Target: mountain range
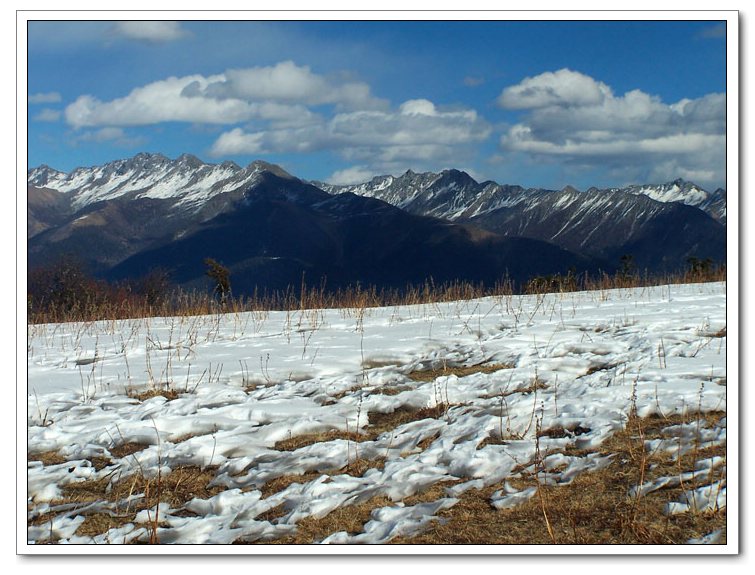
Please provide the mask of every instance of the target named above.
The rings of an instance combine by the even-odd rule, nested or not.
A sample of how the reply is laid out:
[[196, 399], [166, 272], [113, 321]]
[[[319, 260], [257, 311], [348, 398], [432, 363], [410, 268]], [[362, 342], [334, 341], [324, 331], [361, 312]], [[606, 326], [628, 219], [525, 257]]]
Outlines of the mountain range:
[[680, 179], [666, 184], [580, 191], [568, 186], [561, 190], [530, 189], [488, 181], [480, 183], [463, 171], [453, 170], [376, 177], [360, 185], [338, 186], [301, 180], [274, 165], [257, 160], [244, 168], [232, 162], [208, 164], [187, 153], [173, 160], [159, 154], [140, 153], [133, 157], [66, 173], [44, 165], [27, 171], [27, 231], [29, 268], [50, 264], [65, 255], [73, 255], [87, 265], [94, 274], [109, 279], [135, 278], [157, 267], [168, 271], [176, 284], [201, 289], [207, 285], [203, 261], [210, 256], [231, 269], [234, 294], [250, 293], [257, 289], [282, 289], [306, 281], [334, 288], [356, 283], [398, 288], [431, 278], [437, 282], [457, 280], [492, 283], [504, 276], [521, 283], [532, 276], [574, 271], [615, 271], [622, 255], [631, 255], [638, 268], [655, 273], [682, 269], [689, 257], [724, 262], [726, 257], [726, 192], [721, 189], [711, 193]]

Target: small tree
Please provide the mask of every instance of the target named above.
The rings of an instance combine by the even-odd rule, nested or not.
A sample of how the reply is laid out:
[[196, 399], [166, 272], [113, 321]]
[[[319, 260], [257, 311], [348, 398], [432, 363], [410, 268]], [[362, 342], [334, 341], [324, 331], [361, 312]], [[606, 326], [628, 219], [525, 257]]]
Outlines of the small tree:
[[634, 258], [631, 254], [625, 254], [620, 257], [621, 267], [619, 274], [622, 280], [627, 280], [632, 277], [635, 273], [636, 269], [635, 265]]
[[688, 275], [697, 280], [710, 278], [712, 274], [713, 261], [710, 257], [703, 260], [696, 257], [687, 257], [688, 269]]
[[225, 305], [228, 298], [231, 295], [230, 270], [212, 258], [207, 258], [203, 261], [207, 267], [205, 274], [213, 280], [215, 284], [213, 292], [219, 299], [221, 304]]
[[151, 307], [156, 307], [161, 306], [169, 301], [171, 293], [171, 286], [169, 272], [160, 268], [154, 268], [146, 275], [136, 281], [134, 288], [136, 292], [143, 297], [147, 305]]

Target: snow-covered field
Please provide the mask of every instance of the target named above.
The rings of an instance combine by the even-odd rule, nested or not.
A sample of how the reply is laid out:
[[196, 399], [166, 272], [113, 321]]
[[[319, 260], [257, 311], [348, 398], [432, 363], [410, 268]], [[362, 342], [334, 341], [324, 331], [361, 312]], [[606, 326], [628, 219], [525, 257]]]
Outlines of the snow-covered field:
[[[533, 492], [513, 488], [504, 481], [535, 460], [536, 448], [547, 455], [544, 466], [559, 469], [549, 480], [562, 482], [605, 464], [604, 457], [564, 455], [566, 446], [589, 450], [623, 427], [634, 405], [639, 415], [726, 411], [726, 284], [711, 283], [589, 292], [488, 298], [479, 300], [377, 309], [307, 310], [28, 326], [28, 541], [88, 544], [157, 540], [161, 543], [221, 543], [266, 541], [294, 534], [300, 521], [384, 495], [391, 502], [374, 510], [361, 533], [333, 532], [322, 543], [380, 543], [422, 531], [466, 491], [505, 482], [491, 497], [492, 507], [504, 509], [528, 498]], [[155, 486], [183, 468], [209, 479], [205, 490], [174, 505], [144, 506], [154, 499]], [[726, 486], [720, 482], [699, 487], [667, 512], [726, 506]], [[116, 485], [131, 485], [122, 495], [74, 499], [71, 488], [97, 484], [106, 493], [116, 493]], [[438, 500], [411, 505], [402, 501], [441, 482], [450, 482]], [[726, 417], [698, 440], [710, 445], [726, 443]], [[407, 413], [406, 421], [374, 434], [376, 422], [388, 413]], [[110, 518], [101, 532], [80, 527], [93, 516]], [[682, 430], [668, 449], [683, 449], [679, 437], [692, 443], [695, 429]], [[293, 475], [304, 477], [271, 490], [274, 481]], [[725, 461], [701, 461], [701, 469], [721, 468]], [[357, 461], [381, 462], [353, 474]], [[536, 446], [536, 430], [563, 430], [540, 436]], [[455, 375], [458, 366], [481, 366]]]

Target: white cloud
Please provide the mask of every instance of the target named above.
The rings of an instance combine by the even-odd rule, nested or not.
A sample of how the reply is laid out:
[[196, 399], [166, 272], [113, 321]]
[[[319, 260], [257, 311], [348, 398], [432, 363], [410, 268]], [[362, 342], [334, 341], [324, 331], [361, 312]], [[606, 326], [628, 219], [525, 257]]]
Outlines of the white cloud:
[[354, 166], [334, 172], [331, 176], [326, 179], [326, 182], [337, 185], [351, 185], [366, 182], [373, 178], [376, 174], [368, 168], [362, 165]]
[[59, 103], [62, 99], [60, 93], [56, 92], [50, 92], [46, 93], [38, 93], [28, 96], [28, 103], [31, 104], [54, 103]]
[[426, 98], [409, 100], [392, 109], [387, 102], [373, 96], [367, 84], [341, 77], [332, 78], [317, 74], [308, 67], [286, 61], [272, 66], [230, 70], [213, 76], [195, 75], [168, 78], [135, 88], [128, 95], [104, 102], [91, 95], [82, 95], [65, 109], [65, 120], [76, 129], [149, 125], [170, 122], [229, 126], [215, 141], [210, 151], [215, 157], [277, 153], [304, 153], [331, 151], [357, 164], [368, 166], [372, 169], [401, 163], [404, 168], [434, 165], [454, 165], [458, 160], [470, 157], [472, 149], [491, 135], [491, 126], [472, 109], [440, 107]]
[[402, 104], [397, 111], [359, 111], [336, 114], [333, 118], [299, 128], [263, 130], [251, 133], [236, 128], [221, 135], [212, 148], [212, 155], [305, 152], [328, 150], [336, 152], [345, 158], [368, 163], [373, 168], [399, 162], [406, 166], [424, 162], [452, 162], [465, 155], [471, 147], [485, 140], [491, 133], [490, 125], [473, 110], [441, 110], [428, 100], [410, 100]]
[[185, 94], [184, 90], [189, 86], [204, 86], [218, 78], [195, 75], [179, 78], [173, 77], [146, 85], [135, 89], [127, 96], [107, 102], [103, 102], [90, 95], [81, 96], [65, 109], [66, 121], [74, 127], [146, 125], [172, 121], [229, 124], [248, 120], [264, 113], [261, 106], [235, 99], [220, 100]]
[[257, 154], [263, 151], [264, 147], [263, 141], [266, 133], [262, 132], [249, 134], [244, 132], [241, 128], [234, 128], [233, 130], [221, 134], [214, 144], [211, 150], [211, 154], [215, 156], [222, 156], [244, 154]]
[[49, 122], [57, 122], [60, 118], [62, 114], [61, 111], [48, 108], [45, 108], [37, 114], [32, 118], [36, 121]]
[[500, 145], [507, 152], [523, 152], [535, 157], [579, 165], [586, 169], [630, 170], [642, 177], [666, 180], [693, 173], [707, 177], [701, 184], [725, 180], [725, 94], [712, 94], [696, 99], [684, 99], [672, 104], [663, 103], [660, 98], [635, 89], [617, 97], [609, 87], [582, 74], [568, 70], [559, 70], [523, 80], [520, 84], [504, 89], [498, 103], [509, 108], [525, 110], [520, 122], [510, 127], [501, 137]]
[[500, 106], [510, 109], [529, 109], [553, 106], [578, 106], [599, 104], [607, 98], [612, 96], [610, 88], [602, 82], [597, 82], [588, 76], [568, 69], [562, 69], [555, 72], [547, 72], [534, 77], [528, 77], [518, 84], [504, 89], [499, 97], [498, 102]]
[[438, 114], [433, 103], [425, 99], [408, 100], [402, 104], [399, 109], [400, 113], [404, 115], [417, 115], [434, 116]]
[[182, 28], [179, 22], [171, 21], [123, 21], [115, 24], [115, 33], [119, 36], [133, 40], [157, 43], [174, 41], [185, 37], [190, 34]]
[[287, 102], [307, 105], [338, 104], [348, 109], [361, 109], [382, 108], [386, 106], [385, 102], [372, 97], [368, 84], [360, 82], [341, 82], [313, 73], [308, 66], [299, 66], [291, 61], [284, 61], [273, 66], [242, 69], [232, 69], [225, 72], [223, 78], [211, 83], [202, 91], [202, 95], [217, 98], [236, 98], [244, 100]]
[[102, 143], [109, 142], [119, 147], [130, 148], [136, 147], [143, 144], [146, 140], [142, 137], [136, 136], [129, 136], [121, 127], [106, 127], [92, 131], [86, 131], [76, 136], [73, 140], [73, 144], [86, 143]]
[[232, 70], [213, 76], [196, 75], [166, 78], [134, 89], [126, 96], [105, 102], [90, 95], [83, 95], [65, 109], [66, 121], [73, 127], [146, 125], [172, 121], [218, 124], [231, 124], [257, 119], [274, 122], [278, 126], [301, 126], [317, 121], [317, 115], [306, 107], [321, 104], [335, 104], [344, 108], [372, 109], [386, 107], [384, 102], [371, 96], [368, 85], [354, 82], [330, 83], [322, 76], [313, 74], [308, 67], [300, 67], [290, 62], [284, 62], [272, 67]]

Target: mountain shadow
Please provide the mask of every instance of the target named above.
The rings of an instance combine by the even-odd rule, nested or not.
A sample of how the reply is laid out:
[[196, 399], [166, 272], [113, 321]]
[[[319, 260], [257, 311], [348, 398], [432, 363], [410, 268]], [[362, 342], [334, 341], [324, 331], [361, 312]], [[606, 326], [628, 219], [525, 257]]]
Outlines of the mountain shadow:
[[252, 294], [256, 289], [280, 290], [301, 285], [303, 276], [308, 285], [326, 284], [330, 290], [356, 284], [398, 288], [432, 279], [437, 283], [461, 280], [490, 285], [507, 277], [520, 284], [534, 275], [565, 273], [571, 268], [594, 272], [606, 266], [604, 262], [578, 255], [540, 240], [506, 237], [470, 226], [407, 213], [382, 201], [346, 193], [333, 196], [301, 181], [282, 180], [273, 174], [267, 174], [263, 183], [247, 191], [234, 208], [190, 230], [180, 238], [159, 247], [143, 251], [118, 264], [107, 274], [110, 279], [137, 277], [156, 267], [169, 270], [174, 281], [186, 288], [202, 288], [206, 286], [204, 259], [210, 256], [230, 269], [234, 295]]

